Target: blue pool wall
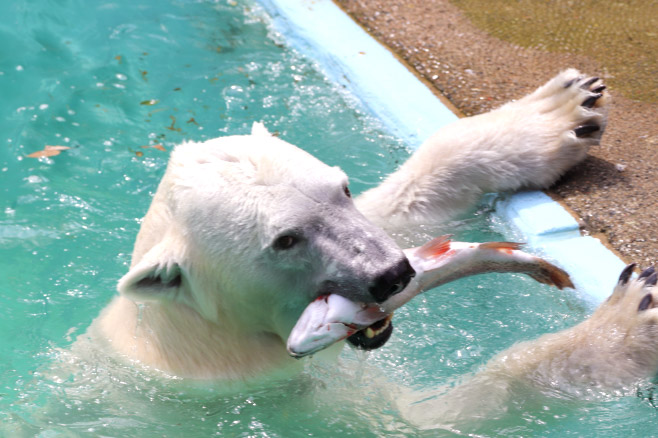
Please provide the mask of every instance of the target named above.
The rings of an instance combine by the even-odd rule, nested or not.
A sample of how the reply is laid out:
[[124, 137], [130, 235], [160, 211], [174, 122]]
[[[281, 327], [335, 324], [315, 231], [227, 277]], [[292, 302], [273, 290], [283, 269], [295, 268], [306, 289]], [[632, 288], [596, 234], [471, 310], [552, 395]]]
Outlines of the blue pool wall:
[[[440, 127], [457, 120], [458, 116], [450, 109], [417, 77], [388, 50], [367, 33], [331, 0], [260, 0], [260, 3], [272, 18], [275, 29], [284, 36], [289, 44], [315, 61], [332, 80], [346, 87], [396, 135], [403, 139], [412, 149], [417, 147]], [[558, 203], [541, 191], [530, 191], [511, 195], [495, 203], [495, 213], [502, 222], [510, 225], [514, 235], [524, 240], [532, 251], [550, 259], [570, 273], [578, 291], [584, 298], [599, 303], [610, 294], [625, 263], [596, 238], [582, 235], [577, 220]]]

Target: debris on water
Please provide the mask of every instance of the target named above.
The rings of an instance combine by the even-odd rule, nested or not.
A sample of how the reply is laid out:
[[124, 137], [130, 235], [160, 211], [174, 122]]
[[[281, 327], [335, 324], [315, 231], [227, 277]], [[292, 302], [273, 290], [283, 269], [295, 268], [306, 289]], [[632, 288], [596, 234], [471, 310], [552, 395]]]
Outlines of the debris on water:
[[157, 144], [153, 145], [148, 145], [140, 146], [141, 148], [146, 149], [156, 149], [161, 151], [166, 152], [166, 148], [161, 144]]
[[170, 116], [170, 117], [172, 121], [171, 125], [165, 128], [172, 131], [181, 132], [181, 128], [179, 128], [175, 127], [176, 119], [174, 116]]
[[46, 145], [43, 150], [31, 153], [26, 157], [35, 158], [50, 157], [58, 155], [64, 150], [71, 149], [67, 146], [53, 145]]

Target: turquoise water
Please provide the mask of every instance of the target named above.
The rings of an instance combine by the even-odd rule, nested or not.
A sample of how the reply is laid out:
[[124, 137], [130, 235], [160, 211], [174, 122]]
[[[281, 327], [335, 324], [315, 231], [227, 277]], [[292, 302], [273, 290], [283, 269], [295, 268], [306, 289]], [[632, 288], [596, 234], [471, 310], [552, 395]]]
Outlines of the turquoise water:
[[[433, 388], [476, 370], [492, 355], [519, 340], [567, 327], [583, 319], [591, 309], [573, 294], [537, 285], [524, 277], [489, 275], [458, 282], [426, 295], [397, 312], [395, 334], [385, 348], [365, 355], [346, 348], [337, 365], [308, 360], [304, 374], [292, 379], [226, 388], [219, 385], [200, 385], [155, 376], [137, 366], [124, 366], [104, 357], [75, 358], [66, 349], [114, 295], [116, 281], [126, 271], [134, 238], [173, 146], [185, 140], [202, 140], [222, 135], [247, 133], [253, 121], [264, 121], [268, 129], [348, 173], [355, 194], [371, 186], [408, 156], [407, 146], [391, 135], [351, 96], [327, 80], [314, 63], [285, 46], [258, 5], [248, 1], [112, 1], [37, 0], [0, 2], [0, 208], [0, 361], [0, 436], [356, 436], [437, 436], [437, 431], [421, 432], [401, 417], [394, 406], [395, 388]], [[638, 397], [612, 398], [584, 403], [557, 398], [529, 408], [515, 406], [511, 415], [476, 430], [483, 435], [625, 435], [652, 436], [656, 414], [649, 401]], [[471, 218], [448, 227], [461, 240], [501, 240], [500, 226], [484, 207]], [[54, 157], [37, 159], [26, 157], [50, 144], [71, 147]]]

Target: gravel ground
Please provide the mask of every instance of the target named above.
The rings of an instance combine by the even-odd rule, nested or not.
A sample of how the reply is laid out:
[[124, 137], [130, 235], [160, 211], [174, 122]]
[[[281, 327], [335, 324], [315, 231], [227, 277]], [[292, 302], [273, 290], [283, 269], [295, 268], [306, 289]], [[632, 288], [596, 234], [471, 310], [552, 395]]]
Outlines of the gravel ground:
[[[334, 0], [372, 35], [398, 55], [411, 69], [428, 81], [464, 115], [478, 114], [499, 106], [509, 100], [522, 97], [565, 68], [574, 67], [587, 74], [599, 76], [605, 80], [613, 97], [607, 128], [600, 146], [591, 149], [588, 158], [562, 178], [548, 193], [568, 208], [582, 224], [583, 233], [598, 237], [627, 262], [635, 262], [644, 267], [658, 262], [658, 212], [655, 205], [658, 198], [658, 177], [655, 171], [658, 167], [658, 105], [654, 99], [630, 98], [623, 96], [621, 83], [637, 79], [612, 70], [597, 57], [566, 53], [550, 53], [542, 49], [525, 47], [502, 40], [475, 26], [463, 11], [447, 0]], [[647, 95], [652, 96], [656, 94], [658, 73], [655, 61], [635, 68], [654, 71], [648, 76]], [[646, 32], [641, 43], [655, 50], [658, 38], [654, 32]], [[533, 17], [526, 17], [522, 26], [533, 26]], [[622, 38], [623, 32], [603, 38]], [[629, 52], [628, 64], [635, 61]]]

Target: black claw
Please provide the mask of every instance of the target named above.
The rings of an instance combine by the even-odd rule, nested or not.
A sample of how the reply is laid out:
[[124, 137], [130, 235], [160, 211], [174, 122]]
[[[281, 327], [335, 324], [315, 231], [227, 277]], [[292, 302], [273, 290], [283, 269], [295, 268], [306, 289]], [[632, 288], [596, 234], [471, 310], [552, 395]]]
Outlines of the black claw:
[[640, 303], [638, 307], [638, 311], [642, 311], [646, 310], [651, 306], [653, 298], [651, 293], [647, 293], [643, 298]]
[[649, 277], [653, 274], [655, 273], [655, 269], [652, 265], [651, 267], [647, 268], [644, 270], [642, 272], [639, 276], [638, 279], [639, 280], [645, 279]]
[[604, 91], [607, 87], [604, 85], [602, 85], [596, 88], [591, 90], [591, 92], [596, 93], [600, 93]]
[[568, 88], [572, 86], [575, 83], [583, 79], [584, 76], [579, 76], [577, 77], [572, 79], [568, 81], [564, 84], [564, 88]]
[[623, 285], [627, 284], [629, 279], [633, 272], [636, 265], [637, 264], [633, 263], [625, 267], [622, 271], [619, 278], [618, 283], [622, 284]]
[[596, 94], [592, 95], [585, 99], [581, 105], [582, 106], [586, 108], [592, 108], [596, 102], [602, 96], [601, 92]]
[[583, 137], [592, 133], [599, 131], [600, 127], [598, 125], [594, 125], [590, 124], [592, 125], [583, 125], [576, 128], [574, 130], [576, 137]]
[[583, 83], [581, 84], [581, 88], [587, 88], [591, 85], [598, 81], [601, 78], [597, 77], [594, 77], [590, 78]]
[[654, 286], [657, 284], [658, 280], [658, 273], [655, 273], [655, 272], [649, 276], [646, 280], [645, 282], [645, 286]]

